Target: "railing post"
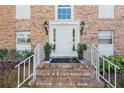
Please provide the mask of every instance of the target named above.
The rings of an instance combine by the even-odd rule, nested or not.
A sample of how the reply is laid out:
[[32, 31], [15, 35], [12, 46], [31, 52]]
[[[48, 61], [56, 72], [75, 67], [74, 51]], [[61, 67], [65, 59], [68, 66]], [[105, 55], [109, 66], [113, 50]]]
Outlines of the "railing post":
[[36, 55], [34, 52], [33, 61], [33, 80], [37, 79], [36, 78], [36, 70], [35, 65], [36, 67], [36, 61], [35, 63], [36, 59], [35, 55]]
[[23, 82], [25, 79], [25, 61], [24, 63], [23, 74]]
[[40, 46], [38, 42], [38, 65], [40, 62]]
[[29, 60], [28, 69], [28, 76], [30, 76], [30, 64], [31, 60], [29, 58], [28, 62]]
[[[115, 70], [114, 68], [115, 72], [115, 88], [117, 87], [117, 83], [116, 85], [117, 81], [116, 83], [117, 77], [117, 70], [115, 66], [114, 65]], [[123, 82], [123, 81], [122, 80], [122, 82]]]
[[93, 56], [93, 52], [92, 43], [91, 44], [91, 49], [90, 47], [91, 51], [91, 66], [93, 63], [93, 58], [92, 60]]
[[100, 57], [99, 52], [98, 51], [97, 56], [96, 69], [96, 77], [99, 82], [100, 78], [99, 80], [100, 69], [100, 63], [99, 65]]
[[103, 77], [105, 77], [105, 60], [103, 58], [103, 65], [102, 63], [103, 67]]
[[17, 87], [19, 88], [20, 80], [20, 66], [18, 66], [18, 83]]
[[110, 63], [108, 63], [108, 75], [109, 73], [108, 77], [109, 83], [110, 81]]

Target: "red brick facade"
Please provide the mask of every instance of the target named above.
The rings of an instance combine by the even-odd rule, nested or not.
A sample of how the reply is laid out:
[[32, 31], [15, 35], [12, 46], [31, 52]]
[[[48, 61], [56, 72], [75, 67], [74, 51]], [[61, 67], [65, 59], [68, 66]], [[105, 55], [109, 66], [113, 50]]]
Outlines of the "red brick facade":
[[15, 48], [16, 41], [15, 43], [16, 39], [16, 32], [15, 34], [16, 29], [16, 25], [14, 24], [16, 24], [15, 13], [15, 6], [0, 6], [0, 48], [7, 48], [12, 49], [10, 48]]
[[[30, 31], [31, 33], [31, 43], [32, 47], [37, 46], [35, 45], [39, 42], [45, 42], [48, 40], [48, 36], [46, 36], [43, 25], [44, 21], [49, 20], [55, 20], [55, 6], [47, 6], [43, 5], [39, 6], [38, 5], [36, 6], [31, 6], [31, 19], [17, 20], [15, 16], [16, 16], [16, 6], [0, 6], [0, 48], [4, 48], [15, 49], [16, 47], [16, 32], [19, 31]], [[83, 6], [74, 6], [74, 20], [84, 20], [86, 24], [84, 30], [85, 34], [81, 36], [81, 41], [84, 42], [88, 40], [89, 39], [94, 38], [96, 45], [98, 44], [98, 31], [103, 30], [110, 30], [114, 31], [114, 53], [117, 54], [124, 54], [124, 30], [123, 32], [124, 27], [123, 24], [124, 26], [123, 20], [124, 22], [124, 6], [115, 6], [114, 11], [114, 18], [112, 19], [102, 19], [98, 18], [98, 6], [87, 6], [81, 5]]]

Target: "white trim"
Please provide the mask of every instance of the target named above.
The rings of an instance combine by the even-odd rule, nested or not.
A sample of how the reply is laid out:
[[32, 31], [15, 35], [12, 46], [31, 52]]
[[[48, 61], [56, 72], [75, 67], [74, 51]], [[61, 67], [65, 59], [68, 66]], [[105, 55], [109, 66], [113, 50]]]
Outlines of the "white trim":
[[[49, 30], [49, 42], [53, 44], [53, 30], [54, 28], [65, 27], [75, 28], [76, 32], [77, 32], [76, 35], [77, 38], [75, 42], [76, 42], [76, 46], [75, 46], [76, 48], [79, 42], [80, 44], [80, 30], [79, 25], [80, 27], [80, 21], [75, 20], [77, 21], [69, 20], [71, 21], [67, 20], [52, 20], [50, 21], [49, 22], [50, 27]], [[78, 54], [75, 55], [75, 50], [73, 54], [72, 52], [72, 56], [78, 56], [76, 55]], [[54, 56], [56, 56], [55, 54]]]
[[71, 20], [74, 20], [74, 5], [71, 5]]
[[58, 5], [56, 5], [55, 8], [55, 20], [74, 20], [74, 7], [75, 6], [71, 5], [71, 19], [58, 19]]

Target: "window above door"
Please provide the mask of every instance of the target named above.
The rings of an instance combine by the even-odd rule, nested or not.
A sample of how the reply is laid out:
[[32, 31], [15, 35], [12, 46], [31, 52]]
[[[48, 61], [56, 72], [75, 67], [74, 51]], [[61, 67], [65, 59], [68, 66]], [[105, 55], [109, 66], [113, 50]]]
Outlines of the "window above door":
[[56, 5], [56, 9], [55, 18], [57, 20], [73, 20], [73, 6], [69, 5], [58, 5], [57, 7]]

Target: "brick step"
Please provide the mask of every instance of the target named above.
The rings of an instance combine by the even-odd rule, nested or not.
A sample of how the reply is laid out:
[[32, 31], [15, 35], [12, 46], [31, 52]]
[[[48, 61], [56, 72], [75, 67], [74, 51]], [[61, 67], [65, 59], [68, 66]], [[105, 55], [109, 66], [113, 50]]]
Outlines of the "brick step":
[[89, 88], [96, 87], [94, 88], [100, 87], [104, 87], [104, 84], [97, 81], [93, 79], [84, 79], [86, 80], [82, 79], [74, 79], [74, 80], [70, 78], [64, 78], [56, 79], [52, 78], [48, 80], [44, 80], [38, 79], [36, 80], [34, 86], [36, 87], [40, 87], [44, 88], [42, 87], [53, 88], [64, 88], [62, 87], [70, 88], [74, 87], [77, 88], [75, 87], [80, 88]]
[[53, 63], [54, 64], [39, 64], [37, 68], [38, 69], [58, 69], [56, 68], [63, 69], [76, 69], [81, 68], [79, 69], [84, 69], [88, 68], [88, 66], [84, 64], [79, 63], [71, 64], [59, 64], [61, 63], [57, 64]]
[[59, 70], [81, 70], [85, 69], [86, 70], [90, 70], [86, 68], [58, 68], [54, 67], [56, 68], [43, 68], [45, 69], [41, 68], [37, 68], [36, 70], [54, 70], [52, 71]]
[[52, 80], [57, 79], [55, 80], [60, 79], [73, 79], [71, 80], [80, 79], [85, 80], [94, 79], [95, 80], [97, 78], [90, 76], [50, 76], [46, 77], [42, 76], [41, 78], [41, 76], [37, 76], [37, 79], [44, 80]]
[[83, 72], [77, 72], [79, 73], [75, 72], [69, 72], [71, 73], [67, 72], [69, 73], [65, 72], [61, 73], [57, 72], [59, 73], [55, 72], [47, 72], [49, 73], [42, 72], [38, 72], [37, 71], [36, 76], [46, 76], [44, 77], [49, 76], [86, 76], [95, 77], [95, 75], [94, 74], [82, 71]]
[[39, 69], [35, 70], [38, 72], [36, 73], [54, 73], [52, 72], [57, 73], [66, 73], [64, 72], [69, 73], [86, 73], [84, 72], [89, 73], [90, 73], [92, 72], [88, 69], [62, 69], [56, 68], [58, 69], [41, 69], [43, 70]]
[[58, 73], [40, 73], [42, 74], [38, 73], [40, 74], [36, 74], [36, 76], [94, 76], [94, 75], [87, 73], [78, 74], [76, 73], [60, 73], [62, 74]]
[[100, 82], [96, 81], [96, 75], [95, 70], [91, 65], [79, 63], [76, 63], [72, 64], [74, 63], [69, 64], [63, 63], [59, 63], [55, 64], [55, 63], [50, 64], [46, 64], [40, 63], [42, 64], [39, 64], [36, 70], [36, 80], [32, 80], [29, 85], [32, 87], [36, 87], [49, 88], [78, 88], [83, 87], [81, 88], [86, 87], [88, 88], [93, 87], [95, 88], [100, 87], [104, 87], [104, 84]]

